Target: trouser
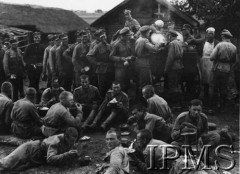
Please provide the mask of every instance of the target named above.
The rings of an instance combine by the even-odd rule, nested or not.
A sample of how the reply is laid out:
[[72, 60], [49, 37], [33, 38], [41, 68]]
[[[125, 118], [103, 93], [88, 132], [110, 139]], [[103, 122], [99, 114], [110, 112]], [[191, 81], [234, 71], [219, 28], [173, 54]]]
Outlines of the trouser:
[[[210, 153], [212, 153], [217, 146], [218, 145], [219, 145], [220, 140], [220, 136], [218, 132], [214, 131], [210, 131], [209, 133], [208, 131], [208, 134], [202, 137], [203, 144], [206, 145], [211, 145], [210, 149], [209, 150]], [[182, 145], [184, 145], [184, 138], [182, 137], [180, 138], [179, 139], [172, 142], [171, 144], [177, 146], [181, 148]], [[196, 146], [196, 143], [194, 142], [190, 142], [190, 144], [195, 144]]]
[[104, 98], [105, 95], [108, 90], [111, 86], [112, 81], [112, 77], [111, 74], [107, 73], [109, 74], [100, 74], [96, 75], [98, 76], [98, 85], [99, 91], [102, 97]]
[[115, 67], [115, 80], [119, 82], [121, 86], [121, 89], [125, 92], [127, 92], [127, 90], [130, 84], [130, 80], [129, 78], [130, 74], [128, 72], [128, 68], [126, 67]]
[[22, 77], [18, 77], [17, 75], [16, 79], [10, 79], [11, 84], [12, 82], [13, 88], [13, 101], [17, 101], [18, 99], [18, 93], [20, 94], [20, 98], [24, 97], [23, 86], [23, 79]]
[[[211, 102], [213, 106], [216, 106], [218, 99], [220, 102], [220, 106], [223, 110], [224, 109], [227, 96], [228, 89], [227, 86], [229, 81], [230, 73], [227, 73], [218, 71], [214, 71], [213, 74], [212, 88], [213, 91], [211, 92], [213, 93], [212, 96]], [[220, 99], [219, 97], [220, 94]]]
[[39, 83], [42, 70], [42, 66], [35, 66], [35, 67], [31, 65], [29, 65], [27, 69], [27, 72], [30, 83], [29, 82], [29, 87], [32, 87], [36, 89], [37, 92], [39, 89]]
[[115, 166], [110, 166], [112, 167], [108, 167], [104, 173], [105, 174], [128, 174], [120, 168], [121, 167]]
[[37, 140], [38, 141], [33, 141], [27, 142], [23, 144], [18, 147], [11, 153], [7, 156], [1, 159], [0, 162], [0, 168], [1, 166], [4, 170], [17, 171], [21, 171], [40, 164], [44, 163], [44, 155], [41, 149], [41, 141]]
[[34, 136], [40, 136], [42, 137], [43, 135], [41, 129], [41, 127], [40, 126], [32, 125], [26, 125], [19, 122], [13, 121], [13, 123], [11, 125], [11, 130], [14, 135], [20, 138], [21, 138], [25, 139], [30, 138]]
[[196, 84], [195, 80], [196, 74], [190, 73], [186, 73], [185, 72], [183, 81], [186, 82], [186, 88], [184, 92], [185, 92], [185, 96], [187, 101], [189, 101], [193, 99], [198, 97], [199, 96], [195, 96]]
[[0, 87], [2, 84], [6, 79], [4, 70], [2, 65], [0, 65]]
[[183, 98], [182, 99], [182, 94], [179, 87], [181, 76], [181, 70], [171, 70], [167, 75], [167, 84], [168, 82], [167, 87], [168, 87], [167, 90], [167, 96], [169, 103], [174, 104], [178, 103], [181, 104], [182, 104]]
[[144, 86], [152, 84], [151, 70], [150, 67], [142, 67], [138, 66], [137, 65], [136, 70], [138, 74], [138, 86], [140, 89], [141, 90]]
[[50, 88], [51, 87], [52, 79], [52, 75], [49, 65], [47, 67], [47, 87]]
[[66, 91], [70, 91], [71, 93], [71, 89], [73, 80], [73, 73], [71, 72], [66, 72], [68, 73], [64, 73], [60, 74], [59, 80], [61, 87], [63, 87]]
[[104, 109], [99, 111], [94, 120], [93, 123], [96, 123], [94, 124], [101, 122], [99, 121], [103, 121], [104, 124], [108, 125], [113, 123], [114, 122], [123, 122], [127, 120], [127, 113], [125, 113], [125, 111], [121, 109], [113, 109], [108, 107]]

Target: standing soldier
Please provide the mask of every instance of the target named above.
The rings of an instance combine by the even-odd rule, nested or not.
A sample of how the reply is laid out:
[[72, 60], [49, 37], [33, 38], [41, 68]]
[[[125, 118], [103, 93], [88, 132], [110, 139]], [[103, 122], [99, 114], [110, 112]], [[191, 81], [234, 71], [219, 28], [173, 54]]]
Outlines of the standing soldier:
[[151, 77], [151, 73], [150, 62], [149, 61], [151, 56], [151, 52], [155, 51], [156, 53], [158, 50], [159, 45], [154, 45], [150, 43], [148, 39], [150, 34], [150, 27], [148, 26], [142, 26], [140, 29], [141, 35], [137, 40], [135, 46], [135, 51], [138, 59], [136, 61], [136, 68], [138, 75], [138, 82], [139, 92], [141, 92], [141, 89], [146, 85], [147, 85], [151, 84], [152, 80]]
[[49, 58], [50, 50], [54, 45], [54, 37], [51, 33], [49, 36], [48, 34], [49, 46], [45, 49], [44, 53], [43, 62], [43, 77], [46, 77], [47, 76], [48, 81], [47, 86], [50, 87], [51, 85], [52, 74], [51, 74], [49, 66]]
[[38, 92], [39, 87], [39, 83], [41, 74], [43, 67], [43, 61], [44, 51], [44, 47], [41, 43], [40, 45], [41, 38], [41, 34], [39, 32], [35, 32], [34, 35], [34, 43], [31, 44], [26, 47], [24, 54], [23, 59], [26, 64], [26, 68], [28, 77], [30, 82], [29, 87], [34, 87]]
[[128, 61], [130, 61], [132, 57], [133, 54], [129, 43], [129, 38], [131, 34], [129, 28], [125, 27], [120, 31], [121, 38], [113, 47], [113, 48], [110, 54], [110, 59], [114, 62], [115, 68], [115, 80], [119, 82], [123, 90], [123, 91], [127, 92], [126, 91], [129, 86], [130, 79], [129, 78], [130, 74], [128, 72], [128, 65], [129, 65]]
[[72, 61], [74, 67], [75, 77], [75, 87], [79, 87], [81, 82], [80, 80], [80, 76], [85, 72], [84, 67], [87, 66], [89, 67], [89, 64], [86, 56], [89, 51], [88, 36], [86, 32], [85, 31], [81, 31], [78, 37], [81, 38], [81, 42], [75, 47], [73, 52]]
[[169, 32], [169, 38], [170, 42], [168, 46], [168, 54], [164, 71], [165, 76], [167, 76], [168, 82], [168, 92], [171, 97], [169, 98], [180, 100], [181, 98], [179, 86], [181, 76], [180, 76], [183, 66], [182, 62], [183, 50], [181, 43], [177, 38], [178, 34], [175, 31], [171, 30]]
[[20, 93], [20, 97], [22, 97], [24, 96], [23, 89], [23, 85], [24, 69], [23, 71], [24, 63], [22, 57], [22, 55], [21, 50], [17, 48], [18, 44], [19, 43], [15, 40], [10, 40], [11, 44], [11, 48], [6, 51], [4, 56], [3, 63], [4, 69], [7, 79], [9, 79], [11, 82], [13, 86], [13, 101], [17, 101], [18, 99], [18, 92]]
[[66, 36], [62, 38], [62, 42], [60, 46], [56, 49], [56, 55], [57, 65], [59, 73], [60, 86], [62, 86], [65, 90], [70, 91], [71, 91], [72, 79], [73, 75], [72, 72], [73, 70], [72, 65], [72, 61], [68, 59], [67, 58], [67, 57], [63, 55], [64, 51], [68, 49], [68, 37]]
[[214, 49], [212, 53], [211, 52], [210, 60], [213, 61], [213, 70], [212, 68], [213, 74], [213, 79], [212, 83], [214, 91], [214, 98], [216, 99], [218, 95], [218, 90], [220, 94], [220, 107], [221, 111], [225, 111], [224, 110], [227, 94], [227, 87], [229, 80], [230, 74], [232, 70], [232, 67], [236, 60], [237, 52], [236, 46], [235, 46], [231, 43], [230, 39], [232, 35], [228, 30], [224, 29], [221, 34], [222, 40]]
[[52, 75], [52, 79], [57, 78], [58, 78], [58, 70], [56, 56], [56, 49], [60, 46], [61, 40], [62, 35], [61, 37], [61, 35], [57, 36], [58, 35], [54, 36], [54, 46], [50, 49], [49, 54], [49, 62], [50, 74]]
[[113, 68], [109, 58], [110, 50], [110, 46], [107, 42], [105, 33], [102, 34], [102, 31], [97, 31], [96, 33], [96, 37], [99, 37], [100, 42], [93, 47], [93, 49], [91, 49], [87, 55], [88, 57], [89, 62], [95, 66], [96, 67], [95, 72], [97, 74], [98, 78], [98, 85], [102, 98], [106, 93], [109, 88], [110, 88], [111, 84], [111, 75]]
[[131, 11], [130, 10], [126, 10], [125, 8], [124, 13], [124, 15], [126, 19], [125, 26], [126, 27], [128, 27], [132, 32], [137, 33], [137, 32], [140, 28], [141, 27], [139, 23], [136, 19], [133, 19], [131, 15]]
[[3, 38], [0, 38], [0, 86], [5, 80], [5, 74], [3, 66], [3, 60], [5, 52], [3, 48]]

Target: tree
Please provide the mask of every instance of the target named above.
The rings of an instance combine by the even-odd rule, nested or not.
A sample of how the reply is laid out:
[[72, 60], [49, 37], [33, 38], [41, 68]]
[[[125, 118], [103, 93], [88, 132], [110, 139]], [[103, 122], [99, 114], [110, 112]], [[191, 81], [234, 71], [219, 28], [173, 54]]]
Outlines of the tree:
[[240, 0], [171, 0], [171, 3], [180, 10], [192, 16], [192, 15], [196, 15], [197, 18], [205, 21], [206, 26], [214, 26], [217, 30], [221, 30], [225, 28], [230, 30], [233, 34], [236, 37], [240, 38]]

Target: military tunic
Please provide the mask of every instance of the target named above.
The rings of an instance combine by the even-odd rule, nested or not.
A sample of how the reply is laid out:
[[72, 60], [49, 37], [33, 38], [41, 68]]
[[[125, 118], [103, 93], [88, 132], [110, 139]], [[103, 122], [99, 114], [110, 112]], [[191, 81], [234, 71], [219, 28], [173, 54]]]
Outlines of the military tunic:
[[[13, 99], [14, 101], [18, 100], [18, 92], [22, 98], [24, 96], [23, 89], [23, 81], [24, 71], [23, 66], [24, 68], [23, 61], [21, 51], [22, 50], [18, 49], [16, 51], [11, 48], [5, 52], [5, 53], [3, 62], [5, 74], [8, 79], [10, 80], [13, 86]], [[14, 76], [16, 77], [13, 77]]]
[[46, 163], [52, 165], [62, 165], [66, 164], [69, 160], [72, 160], [74, 156], [78, 156], [75, 154], [68, 151], [72, 149], [72, 147], [68, 145], [64, 139], [64, 135], [63, 134], [59, 134], [59, 135], [52, 136], [43, 140], [43, 141], [39, 140], [27, 142], [23, 144], [18, 147], [12, 152], [7, 156], [1, 159], [0, 160], [0, 164], [3, 169], [13, 171], [11, 170], [17, 171], [21, 171], [37, 165], [40, 165]]
[[115, 80], [119, 82], [120, 82], [121, 88], [124, 90], [126, 90], [129, 85], [130, 75], [129, 71], [129, 67], [128, 66], [124, 66], [124, 62], [122, 59], [122, 57], [125, 58], [133, 55], [130, 45], [126, 42], [126, 43], [121, 40], [119, 40], [119, 41], [115, 43], [110, 54], [110, 59], [114, 62], [115, 68]]
[[39, 87], [39, 83], [41, 74], [42, 73], [43, 65], [44, 48], [43, 45], [42, 45], [38, 43], [34, 43], [27, 46], [24, 53], [23, 59], [26, 64], [27, 68], [27, 72], [28, 76], [30, 82], [29, 87], [34, 87], [38, 92]]

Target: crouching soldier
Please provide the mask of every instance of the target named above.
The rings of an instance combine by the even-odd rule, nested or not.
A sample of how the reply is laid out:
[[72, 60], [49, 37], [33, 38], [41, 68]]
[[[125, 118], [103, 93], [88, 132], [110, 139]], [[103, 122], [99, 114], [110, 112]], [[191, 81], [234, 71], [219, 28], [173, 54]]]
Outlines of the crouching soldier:
[[55, 135], [50, 137], [43, 140], [39, 140], [27, 142], [21, 145], [11, 153], [7, 156], [1, 159], [0, 160], [0, 171], [20, 171], [39, 165], [46, 163], [53, 165], [63, 165], [70, 161], [74, 158], [78, 156], [77, 150], [72, 150], [74, 144], [78, 137], [78, 132], [74, 127], [69, 127], [64, 134]]
[[[121, 87], [119, 82], [113, 82], [112, 85], [112, 90], [109, 90], [106, 95], [104, 100], [100, 106], [99, 109], [99, 111], [91, 126], [89, 127], [94, 128], [96, 128], [97, 124], [102, 120], [104, 120], [102, 124], [101, 123], [101, 127], [104, 131], [113, 121], [122, 121], [122, 123], [125, 119], [126, 121], [129, 104], [128, 95], [121, 91]], [[107, 117], [103, 118], [103, 115], [107, 115]]]
[[73, 94], [74, 96], [74, 100], [75, 102], [83, 104], [83, 115], [84, 123], [82, 126], [83, 129], [87, 128], [89, 126], [88, 124], [93, 120], [96, 115], [98, 108], [99, 103], [100, 105], [101, 100], [101, 96], [99, 91], [97, 87], [90, 85], [89, 75], [82, 75], [80, 76], [81, 82], [81, 86], [75, 89]]
[[53, 78], [51, 83], [51, 87], [48, 88], [44, 90], [43, 95], [42, 93], [41, 101], [40, 105], [46, 107], [50, 108], [52, 105], [59, 102], [59, 95], [65, 90], [61, 87], [60, 86], [57, 78]]
[[107, 163], [103, 163], [101, 167], [97, 169], [96, 173], [99, 174], [128, 174], [129, 172], [129, 159], [127, 153], [123, 147], [121, 145], [121, 136], [120, 132], [115, 129], [112, 129], [108, 131], [106, 135], [106, 143], [109, 150], [109, 151], [104, 159], [104, 161]]
[[[176, 119], [173, 128], [171, 136], [174, 141], [170, 144], [175, 145], [181, 147], [181, 145], [185, 144], [185, 143], [198, 145], [196, 143], [200, 145], [211, 145], [210, 152], [210, 156], [212, 151], [213, 152], [214, 148], [218, 145], [220, 141], [220, 137], [219, 133], [211, 131], [212, 132], [208, 132], [208, 125], [207, 116], [203, 113], [202, 112], [202, 101], [197, 99], [193, 99], [190, 104], [189, 110], [190, 111], [181, 113]], [[189, 132], [195, 133], [194, 132], [197, 134], [187, 137], [185, 137], [181, 134]], [[187, 140], [188, 142], [185, 141]]]
[[132, 115], [134, 116], [129, 117], [128, 122], [128, 124], [133, 124], [131, 123], [137, 122], [137, 126], [135, 129], [136, 132], [140, 132], [138, 131], [142, 129], [146, 129], [148, 130], [152, 133], [153, 137], [153, 138], [161, 140], [166, 142], [170, 142], [171, 140], [170, 133], [171, 135], [171, 128], [161, 116], [159, 116], [152, 114], [148, 113], [146, 107], [145, 107], [141, 105], [136, 105], [132, 111]]
[[21, 138], [30, 138], [34, 136], [42, 136], [41, 130], [40, 128], [42, 124], [42, 121], [37, 111], [37, 109], [34, 105], [36, 98], [36, 90], [33, 88], [29, 88], [26, 90], [26, 94], [25, 98], [21, 99], [14, 103], [14, 105], [11, 114], [12, 123], [11, 126], [11, 130], [14, 135]]
[[81, 105], [77, 106], [77, 113], [76, 117], [72, 116], [72, 115], [69, 110], [69, 109], [73, 104], [73, 95], [72, 93], [67, 91], [63, 91], [59, 96], [60, 102], [53, 105], [48, 111], [46, 115], [43, 119], [44, 120], [44, 124], [42, 127], [42, 131], [43, 133], [46, 137], [62, 133], [69, 127], [75, 127], [79, 131], [81, 127], [82, 113], [82, 109]]

